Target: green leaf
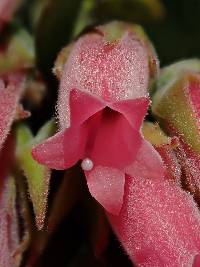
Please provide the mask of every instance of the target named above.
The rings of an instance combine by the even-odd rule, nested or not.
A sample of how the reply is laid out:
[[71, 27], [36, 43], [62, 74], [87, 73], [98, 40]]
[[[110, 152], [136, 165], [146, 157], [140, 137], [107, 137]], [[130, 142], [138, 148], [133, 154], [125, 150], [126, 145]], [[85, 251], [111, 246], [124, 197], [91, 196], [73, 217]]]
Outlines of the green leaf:
[[16, 132], [17, 138], [17, 150], [16, 154], [18, 162], [25, 175], [27, 179], [28, 188], [31, 200], [32, 200], [34, 212], [36, 217], [36, 222], [38, 229], [42, 228], [44, 223], [46, 210], [50, 178], [51, 172], [48, 168], [37, 163], [32, 157], [31, 153], [32, 147], [53, 134], [55, 127], [52, 121], [45, 124], [40, 130], [36, 136], [37, 137], [33, 137], [28, 127], [22, 124], [17, 126]]

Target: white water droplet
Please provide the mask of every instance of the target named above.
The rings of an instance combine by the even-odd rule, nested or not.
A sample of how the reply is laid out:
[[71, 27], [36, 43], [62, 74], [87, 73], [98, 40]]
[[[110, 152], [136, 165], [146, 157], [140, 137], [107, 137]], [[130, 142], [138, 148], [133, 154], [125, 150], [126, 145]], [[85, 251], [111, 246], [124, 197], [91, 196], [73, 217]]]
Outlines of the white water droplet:
[[92, 170], [92, 169], [94, 165], [92, 160], [88, 158], [86, 158], [82, 161], [81, 166], [84, 171], [88, 171]]

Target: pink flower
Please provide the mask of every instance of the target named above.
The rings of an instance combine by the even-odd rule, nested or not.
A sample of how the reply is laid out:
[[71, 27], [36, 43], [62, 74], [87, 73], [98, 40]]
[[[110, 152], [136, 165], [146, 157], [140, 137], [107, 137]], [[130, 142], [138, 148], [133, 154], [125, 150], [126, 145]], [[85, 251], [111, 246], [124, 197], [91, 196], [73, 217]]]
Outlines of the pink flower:
[[[65, 169], [71, 167], [81, 159], [89, 190], [93, 197], [110, 213], [119, 214], [123, 201], [125, 178], [125, 174], [132, 175], [132, 165], [136, 158], [140, 147], [145, 142], [140, 132], [141, 125], [148, 109], [148, 95], [147, 88], [151, 75], [149, 65], [153, 54], [147, 41], [142, 40], [135, 28], [123, 23], [114, 22], [103, 26], [97, 27], [94, 32], [84, 35], [74, 45], [68, 57], [62, 73], [58, 104], [59, 121], [61, 128], [60, 132], [33, 150], [33, 157], [39, 162], [55, 169]], [[148, 150], [153, 151], [152, 147], [148, 145]], [[116, 39], [110, 39], [115, 35]]]
[[[200, 257], [200, 219], [198, 210], [191, 196], [184, 192], [168, 175], [160, 156], [149, 142], [145, 141], [140, 129], [148, 108], [148, 87], [151, 74], [149, 67], [149, 51], [146, 45], [132, 28], [116, 23], [95, 28], [94, 32], [80, 37], [72, 47], [64, 66], [61, 70], [61, 78], [58, 103], [58, 114], [60, 126], [60, 131], [55, 135], [33, 149], [32, 153], [34, 158], [39, 162], [55, 169], [65, 169], [70, 167], [82, 160], [81, 164], [86, 176], [88, 187], [91, 194], [107, 211], [107, 215], [115, 232], [132, 261], [139, 266], [171, 267], [186, 266], [198, 267]], [[111, 40], [108, 35], [113, 26], [118, 28], [111, 32], [117, 33], [117, 39]]]
[[148, 106], [148, 99], [144, 98], [120, 101], [112, 103], [106, 102], [98, 98], [77, 90], [72, 90], [70, 94], [70, 101], [71, 127], [61, 131], [33, 150], [33, 156], [39, 162], [46, 165], [51, 168], [58, 169], [65, 169], [70, 167], [77, 163], [80, 158], [82, 161], [82, 168], [84, 169], [90, 193], [103, 205], [106, 210], [114, 214], [118, 214], [122, 205], [124, 192], [125, 174], [132, 174], [131, 164], [135, 161], [139, 148], [144, 141], [140, 133], [140, 128]]

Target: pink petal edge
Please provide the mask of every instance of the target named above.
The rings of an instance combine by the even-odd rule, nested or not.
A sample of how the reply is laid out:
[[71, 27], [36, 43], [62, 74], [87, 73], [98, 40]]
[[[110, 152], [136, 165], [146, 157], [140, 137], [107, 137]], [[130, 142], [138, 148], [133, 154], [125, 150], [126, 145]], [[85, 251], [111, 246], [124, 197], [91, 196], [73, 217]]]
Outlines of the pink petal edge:
[[76, 128], [71, 127], [64, 130], [47, 139], [46, 141], [38, 145], [32, 149], [32, 154], [33, 158], [41, 164], [45, 165], [52, 169], [63, 170], [61, 169], [66, 169], [75, 165], [77, 161], [83, 157], [85, 148], [85, 144], [87, 139], [87, 131], [86, 126], [82, 125]]
[[121, 209], [123, 202], [124, 190], [125, 180], [125, 176], [123, 172], [117, 169], [106, 167], [100, 166], [96, 166], [92, 171], [86, 172], [85, 173], [89, 190], [91, 194], [104, 208], [108, 212], [115, 215], [118, 215]]
[[106, 104], [98, 98], [86, 92], [81, 91], [76, 89], [72, 89], [70, 93], [70, 116], [71, 126], [76, 126], [80, 125], [91, 116], [101, 110], [106, 106]]
[[162, 159], [160, 155], [159, 154], [149, 142], [143, 139], [134, 162], [125, 168], [125, 173], [133, 177], [142, 177], [148, 179], [154, 179], [160, 181], [160, 180], [164, 180], [166, 172], [166, 169], [164, 168]]
[[143, 98], [131, 99], [116, 102], [110, 105], [111, 108], [117, 111], [125, 116], [134, 129], [139, 131], [141, 127], [141, 125], [147, 112], [148, 107], [149, 103], [149, 99], [146, 97], [141, 97]]
[[61, 170], [66, 168], [66, 165], [64, 159], [64, 132], [60, 132], [58, 133], [52, 137], [48, 138], [44, 143], [38, 145], [32, 149], [32, 154], [33, 158], [41, 164], [43, 164], [49, 167], [49, 168]]

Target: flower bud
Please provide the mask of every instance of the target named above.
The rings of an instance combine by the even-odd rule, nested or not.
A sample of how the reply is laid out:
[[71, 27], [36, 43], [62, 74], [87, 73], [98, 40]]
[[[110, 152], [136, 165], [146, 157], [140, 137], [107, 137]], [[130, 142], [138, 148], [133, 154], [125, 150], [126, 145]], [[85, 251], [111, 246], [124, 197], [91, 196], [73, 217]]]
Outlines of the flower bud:
[[184, 187], [194, 194], [195, 198], [199, 203], [200, 191], [200, 139], [199, 121], [200, 117], [200, 61], [193, 59], [195, 60], [186, 60], [172, 65], [163, 69], [160, 77], [158, 81], [158, 88], [153, 97], [152, 107], [152, 111], [163, 127], [172, 137], [176, 137], [178, 141], [176, 151], [182, 170], [182, 183]]

